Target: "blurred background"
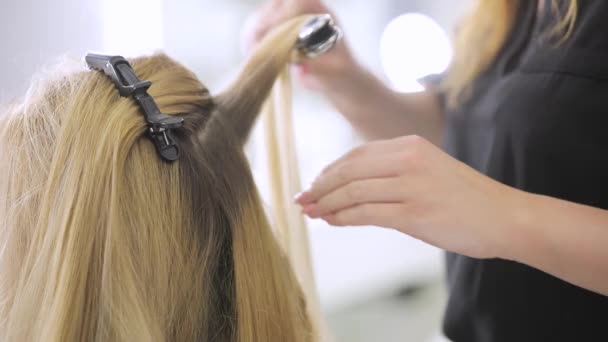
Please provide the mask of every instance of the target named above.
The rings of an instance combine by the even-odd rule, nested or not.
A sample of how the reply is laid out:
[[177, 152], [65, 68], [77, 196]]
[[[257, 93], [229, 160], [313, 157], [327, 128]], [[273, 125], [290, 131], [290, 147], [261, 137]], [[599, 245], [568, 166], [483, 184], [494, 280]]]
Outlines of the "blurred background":
[[[89, 51], [133, 56], [163, 50], [196, 72], [214, 94], [232, 80], [244, 58], [241, 35], [247, 16], [260, 4], [261, 0], [54, 0], [0, 0], [0, 63], [0, 102], [6, 102], [23, 94], [34, 74], [67, 58], [79, 60]], [[441, 341], [440, 326], [446, 295], [443, 283], [443, 259], [441, 251], [393, 231], [370, 228], [334, 229], [312, 220], [309, 224], [316, 277], [323, 308], [336, 341], [416, 341]], [[436, 0], [326, 0], [336, 13], [348, 40], [360, 60], [399, 91], [411, 92], [423, 89], [416, 80], [423, 76], [443, 72], [451, 58], [450, 35], [468, 1]], [[295, 127], [303, 180], [309, 183], [324, 166], [361, 142], [343, 119], [325, 101], [322, 96], [296, 87], [295, 110]], [[264, 170], [257, 155], [260, 150], [258, 131], [249, 148], [252, 166], [263, 194], [268, 188]]]

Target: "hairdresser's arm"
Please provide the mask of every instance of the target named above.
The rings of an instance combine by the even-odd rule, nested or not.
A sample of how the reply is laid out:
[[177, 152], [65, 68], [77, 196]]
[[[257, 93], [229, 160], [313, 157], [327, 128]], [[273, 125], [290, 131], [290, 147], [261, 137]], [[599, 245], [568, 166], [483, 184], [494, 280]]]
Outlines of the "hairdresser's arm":
[[[388, 139], [409, 134], [418, 134], [439, 145], [443, 129], [443, 117], [436, 94], [431, 91], [415, 94], [399, 94], [391, 90], [380, 80], [356, 61], [346, 43], [342, 41], [333, 51], [317, 59], [309, 61], [297, 69], [302, 83], [310, 88], [317, 90], [325, 94], [332, 103], [364, 137], [370, 140]], [[251, 17], [246, 34], [246, 40], [250, 46], [260, 39], [273, 27], [291, 17], [307, 13], [326, 13], [331, 11], [319, 0], [272, 0], [267, 2]]]
[[[336, 108], [352, 125], [362, 136], [369, 140], [383, 140], [411, 134], [422, 136], [440, 146], [443, 129], [443, 114], [440, 107], [437, 94], [433, 90], [412, 94], [401, 94], [390, 89], [373, 74], [355, 62], [345, 60], [342, 66], [331, 72], [313, 74], [317, 79], [317, 85]], [[310, 70], [314, 71], [315, 65], [310, 65]]]
[[527, 213], [519, 224], [520, 236], [507, 252], [509, 258], [532, 266], [547, 272], [572, 283], [608, 296], [608, 211], [547, 197], [535, 195], [529, 195]]
[[321, 218], [335, 226], [380, 226], [395, 229], [446, 250], [477, 258], [499, 258], [517, 261], [539, 269], [575, 284], [608, 296], [608, 211], [544, 196], [524, 192], [493, 180], [448, 155], [422, 138], [409, 136], [396, 139], [369, 143], [352, 151], [326, 168], [309, 189], [296, 199], [306, 214], [313, 218]]

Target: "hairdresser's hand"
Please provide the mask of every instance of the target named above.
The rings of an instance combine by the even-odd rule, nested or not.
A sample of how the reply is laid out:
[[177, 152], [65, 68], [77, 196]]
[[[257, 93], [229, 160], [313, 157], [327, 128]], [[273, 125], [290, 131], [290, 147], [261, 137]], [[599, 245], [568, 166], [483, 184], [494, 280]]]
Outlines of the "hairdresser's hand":
[[395, 229], [441, 248], [469, 256], [481, 258], [497, 257], [504, 255], [505, 243], [511, 243], [521, 235], [516, 231], [519, 209], [526, 205], [528, 196], [524, 193], [496, 182], [454, 159], [430, 143], [419, 137], [409, 136], [392, 140], [375, 142], [359, 147], [327, 167], [308, 190], [295, 199], [303, 208], [304, 213], [313, 218], [321, 218], [334, 226], [350, 226], [373, 225]]
[[[246, 25], [244, 35], [246, 49], [250, 50], [272, 29], [283, 22], [299, 15], [310, 14], [332, 13], [321, 0], [267, 0], [267, 2], [250, 17]], [[300, 65], [294, 66], [295, 72], [304, 85], [315, 90], [324, 91], [335, 86], [345, 74], [353, 73], [353, 69], [360, 68], [353, 58], [349, 49], [343, 39], [332, 51], [313, 60], [308, 60]]]

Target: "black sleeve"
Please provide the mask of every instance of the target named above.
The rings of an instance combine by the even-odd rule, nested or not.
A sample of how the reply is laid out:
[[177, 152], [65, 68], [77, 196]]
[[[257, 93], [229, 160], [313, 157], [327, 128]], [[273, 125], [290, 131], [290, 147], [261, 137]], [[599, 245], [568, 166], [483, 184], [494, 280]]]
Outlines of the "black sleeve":
[[441, 86], [441, 83], [445, 77], [445, 73], [441, 74], [432, 74], [419, 79], [418, 78], [418, 82], [427, 89], [431, 89], [437, 93], [439, 101], [441, 107], [445, 112], [446, 106], [446, 95], [444, 90]]

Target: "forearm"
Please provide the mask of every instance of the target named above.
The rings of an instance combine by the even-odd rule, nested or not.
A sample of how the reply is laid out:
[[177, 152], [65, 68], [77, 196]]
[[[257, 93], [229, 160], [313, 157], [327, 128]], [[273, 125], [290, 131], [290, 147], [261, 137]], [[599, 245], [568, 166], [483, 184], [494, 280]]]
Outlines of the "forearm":
[[327, 82], [324, 92], [332, 103], [364, 138], [371, 140], [391, 139], [400, 136], [415, 134], [422, 136], [440, 146], [443, 131], [443, 114], [440, 108], [437, 95], [433, 91], [411, 94], [402, 94], [392, 91], [380, 80], [370, 72], [358, 66], [353, 66], [344, 76]]
[[511, 249], [507, 252], [508, 258], [530, 265], [574, 284], [608, 296], [608, 211], [538, 195], [528, 195], [527, 205], [519, 221], [518, 229], [514, 229], [512, 233]]

